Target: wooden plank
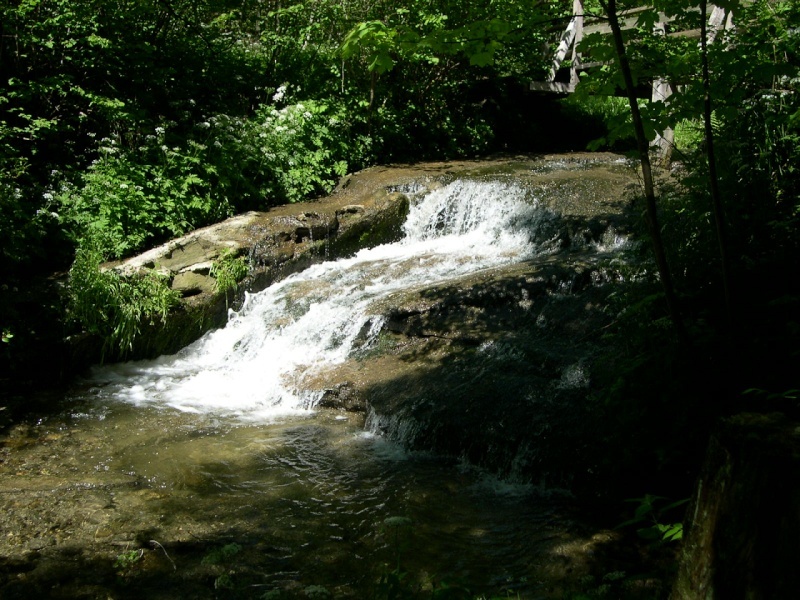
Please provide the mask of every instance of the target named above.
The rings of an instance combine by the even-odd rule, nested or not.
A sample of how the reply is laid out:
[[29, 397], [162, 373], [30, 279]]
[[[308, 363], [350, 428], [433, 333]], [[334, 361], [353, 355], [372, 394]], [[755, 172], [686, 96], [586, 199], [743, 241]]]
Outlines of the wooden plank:
[[713, 43], [720, 29], [724, 29], [730, 16], [731, 11], [727, 11], [719, 7], [714, 6], [711, 16], [710, 15], [707, 31], [707, 43], [709, 44]]
[[530, 83], [530, 91], [546, 92], [560, 94], [569, 94], [574, 92], [576, 85], [572, 82], [567, 83], [551, 81], [547, 81], [543, 82], [539, 81], [534, 81]]

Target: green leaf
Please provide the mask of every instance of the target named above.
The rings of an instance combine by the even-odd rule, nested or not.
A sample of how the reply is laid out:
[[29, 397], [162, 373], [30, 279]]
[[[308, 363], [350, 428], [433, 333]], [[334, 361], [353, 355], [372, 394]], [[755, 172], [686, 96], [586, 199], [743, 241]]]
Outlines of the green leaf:
[[670, 525], [662, 524], [656, 525], [661, 535], [661, 539], [668, 542], [681, 540], [683, 536], [683, 527], [682, 523], [668, 524]]

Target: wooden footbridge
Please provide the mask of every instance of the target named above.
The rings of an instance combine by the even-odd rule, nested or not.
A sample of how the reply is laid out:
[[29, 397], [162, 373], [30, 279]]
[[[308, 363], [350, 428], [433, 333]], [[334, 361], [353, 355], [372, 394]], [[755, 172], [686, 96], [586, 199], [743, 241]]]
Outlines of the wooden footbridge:
[[[578, 48], [584, 37], [594, 33], [610, 35], [611, 31], [607, 21], [596, 16], [586, 14], [584, 8], [584, 0], [573, 0], [572, 16], [566, 28], [562, 33], [549, 69], [548, 77], [543, 81], [530, 82], [531, 91], [560, 94], [569, 94], [574, 92], [580, 80], [580, 73], [605, 64], [590, 59], [585, 60]], [[720, 32], [733, 27], [732, 11], [710, 4], [708, 5], [709, 19], [707, 30], [707, 42], [712, 44]], [[661, 12], [653, 28], [653, 35], [699, 38], [701, 34], [701, 29], [680, 29], [670, 17]], [[650, 101], [667, 101], [673, 90], [673, 83], [658, 77], [652, 80], [648, 96]], [[622, 29], [631, 29], [636, 27], [641, 13], [651, 9], [649, 6], [619, 12], [619, 21]], [[653, 142], [664, 156], [668, 154], [673, 142], [673, 130], [667, 130]], [[563, 66], [567, 60], [569, 66]]]

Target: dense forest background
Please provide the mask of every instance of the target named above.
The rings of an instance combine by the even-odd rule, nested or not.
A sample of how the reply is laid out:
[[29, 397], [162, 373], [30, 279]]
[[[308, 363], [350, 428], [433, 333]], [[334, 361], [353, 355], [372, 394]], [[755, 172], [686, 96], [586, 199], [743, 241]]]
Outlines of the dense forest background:
[[[484, 153], [518, 143], [523, 129], [534, 131], [539, 125], [520, 97], [525, 81], [542, 69], [542, 33], [530, 28], [525, 5], [512, 3], [500, 9], [477, 2], [417, 2], [407, 9], [388, 2], [181, 1], [36, 0], [4, 3], [0, 9], [0, 106], [1, 274], [0, 306], [4, 379], [32, 362], [45, 337], [51, 342], [70, 333], [75, 312], [42, 301], [53, 296], [33, 284], [37, 277], [67, 271], [77, 258], [75, 275], [86, 275], [75, 288], [103, 285], [90, 277], [101, 261], [123, 257], [239, 212], [316, 197], [330, 191], [340, 176], [374, 163]], [[492, 17], [515, 27], [501, 46], [485, 31], [486, 43], [462, 39], [473, 31], [453, 35], [447, 53], [422, 45], [392, 48], [398, 62], [392, 71], [371, 66], [368, 50], [353, 49], [345, 62], [341, 45], [356, 23], [383, 21], [398, 29], [424, 34], [456, 29]], [[489, 44], [492, 60], [476, 67], [466, 55], [480, 50]], [[170, 300], [163, 298], [142, 310], [145, 317]]]
[[[605, 65], [588, 74], [572, 98], [538, 96], [528, 92], [528, 82], [545, 76], [554, 47], [570, 17], [571, 3], [546, 1], [425, 0], [401, 3], [375, 0], [16, 0], [0, 5], [0, 376], [7, 405], [46, 369], [44, 354], [83, 329], [126, 343], [126, 322], [163, 318], [175, 299], [157, 277], [125, 279], [99, 270], [101, 262], [124, 257], [239, 212], [317, 197], [332, 190], [340, 176], [373, 164], [497, 153], [636, 148], [629, 107], [618, 95], [626, 88], [610, 36], [586, 39], [583, 51]], [[800, 207], [800, 5], [794, 0], [719, 3], [734, 9], [736, 27], [707, 48], [694, 38], [650, 35], [659, 10], [675, 15], [686, 29], [701, 27], [695, 1], [663, 0], [638, 15], [638, 27], [625, 33], [625, 49], [636, 83], [661, 75], [677, 85], [670, 102], [639, 103], [647, 137], [671, 124], [678, 130], [671, 181], [658, 189], [658, 227], [671, 269], [683, 332], [677, 331], [655, 270], [640, 269], [634, 283], [620, 287], [617, 326], [608, 332], [619, 349], [595, 374], [617, 438], [630, 440], [613, 458], [648, 445], [664, 464], [677, 464], [686, 432], [701, 430], [717, 415], [752, 405], [785, 407], [796, 398], [800, 319], [797, 271]], [[601, 17], [642, 3], [586, 2], [586, 12]], [[642, 243], [636, 260], [649, 265], [650, 246]], [[641, 239], [653, 235], [642, 220]]]

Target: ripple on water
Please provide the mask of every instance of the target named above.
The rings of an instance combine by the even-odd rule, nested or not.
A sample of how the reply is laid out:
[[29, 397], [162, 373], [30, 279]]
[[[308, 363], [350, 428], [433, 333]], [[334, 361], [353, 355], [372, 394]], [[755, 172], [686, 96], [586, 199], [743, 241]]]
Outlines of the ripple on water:
[[[393, 564], [400, 546], [403, 568], [420, 580], [443, 574], [461, 578], [477, 590], [490, 586], [493, 577], [536, 580], [538, 565], [547, 563], [553, 539], [568, 539], [571, 520], [563, 518], [564, 503], [543, 497], [529, 486], [509, 484], [429, 455], [408, 453], [378, 436], [365, 434], [358, 418], [337, 419], [338, 413], [325, 411], [272, 424], [248, 425], [235, 420], [148, 408], [142, 409], [119, 403], [88, 411], [83, 405], [61, 418], [43, 422], [31, 435], [40, 441], [13, 452], [11, 464], [26, 465], [31, 473], [17, 482], [26, 501], [42, 494], [36, 482], [47, 485], [52, 507], [16, 530], [17, 545], [29, 543], [69, 520], [69, 533], [59, 533], [64, 543], [81, 544], [105, 553], [137, 539], [154, 539], [168, 547], [173, 560], [193, 561], [189, 546], [237, 541], [244, 548], [240, 561], [266, 574], [290, 570], [298, 581], [339, 589], [344, 595], [367, 593], [387, 564]], [[409, 526], [397, 532], [385, 520], [396, 515], [408, 519]], [[46, 483], [37, 471], [47, 465], [55, 467]], [[0, 553], [9, 554], [11, 541], [0, 539]], [[91, 492], [91, 516], [81, 515]], [[257, 554], [265, 545], [274, 550]]]

